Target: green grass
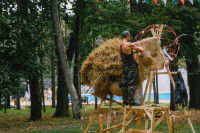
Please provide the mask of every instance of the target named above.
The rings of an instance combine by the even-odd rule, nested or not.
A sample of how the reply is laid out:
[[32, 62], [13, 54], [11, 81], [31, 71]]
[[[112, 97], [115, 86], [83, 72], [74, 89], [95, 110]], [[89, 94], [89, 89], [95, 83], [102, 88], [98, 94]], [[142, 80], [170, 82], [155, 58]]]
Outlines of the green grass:
[[[0, 111], [0, 132], [14, 132], [19, 133], [23, 132], [28, 133], [26, 132], [35, 133], [66, 133], [79, 133], [84, 131], [82, 130], [86, 129], [86, 127], [90, 119], [90, 116], [93, 114], [94, 110], [94, 105], [84, 105], [82, 109], [81, 109], [84, 120], [74, 120], [72, 116], [71, 107], [70, 108], [70, 117], [62, 118], [54, 118], [52, 117], [55, 112], [55, 108], [47, 107], [46, 108], [46, 113], [42, 113], [42, 120], [38, 121], [34, 121], [28, 122], [28, 118], [30, 117], [30, 107], [26, 107], [25, 109], [18, 110], [8, 109], [6, 114], [2, 111]], [[175, 132], [179, 133], [180, 132], [189, 133], [191, 132], [189, 127], [186, 121], [186, 119], [176, 119]], [[192, 112], [192, 117], [191, 119], [196, 132], [200, 132], [200, 111], [192, 110], [189, 111]], [[91, 131], [99, 131], [99, 126], [98, 117], [96, 117], [89, 129]], [[122, 122], [123, 117], [123, 113], [118, 113], [115, 118], [118, 122], [118, 123]], [[106, 122], [108, 114], [102, 114], [104, 119], [104, 128], [106, 128]], [[167, 132], [167, 126], [165, 122], [162, 127], [162, 131]], [[101, 107], [104, 108], [108, 108], [108, 104], [106, 104]], [[135, 124], [133, 124], [128, 128], [134, 128]], [[161, 128], [161, 125], [160, 125], [155, 129], [158, 130]], [[163, 106], [168, 106], [168, 104], [160, 104]], [[116, 106], [114, 107], [118, 108], [121, 106]], [[116, 131], [112, 130], [111, 133], [115, 132]], [[116, 129], [119, 131], [121, 128]], [[82, 129], [81, 131], [81, 127], [82, 125]], [[143, 124], [144, 126], [144, 121]]]

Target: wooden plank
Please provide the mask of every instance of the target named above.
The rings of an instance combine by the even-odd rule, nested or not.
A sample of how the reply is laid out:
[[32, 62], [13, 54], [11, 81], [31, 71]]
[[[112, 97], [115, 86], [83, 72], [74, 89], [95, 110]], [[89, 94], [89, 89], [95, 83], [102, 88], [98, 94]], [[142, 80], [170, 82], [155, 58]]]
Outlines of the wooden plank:
[[174, 129], [175, 125], [174, 127], [175, 120], [175, 116], [173, 115], [170, 116], [171, 125], [171, 129], [172, 133], [174, 133]]
[[142, 122], [142, 118], [145, 111], [144, 110], [140, 110], [142, 111], [140, 112], [138, 118], [140, 119], [138, 119], [140, 127], [140, 129], [144, 130]]
[[123, 124], [122, 129], [122, 133], [125, 133], [126, 122], [126, 118], [127, 108], [126, 109], [125, 107], [124, 112]]
[[155, 112], [156, 111], [152, 110], [152, 114], [151, 127], [151, 133], [154, 133], [155, 121]]
[[132, 117], [130, 121], [128, 121], [128, 123], [126, 125], [127, 128], [132, 122], [133, 124], [134, 120], [135, 122], [138, 115], [138, 113], [136, 113], [133, 118]]
[[151, 77], [150, 80], [149, 90], [148, 99], [148, 105], [150, 105], [151, 97], [152, 85], [153, 75], [153, 71], [151, 69], [150, 76]]
[[152, 121], [152, 115], [147, 111], [149, 110], [144, 109], [146, 110], [144, 110], [151, 121]]
[[145, 130], [147, 130], [148, 129], [149, 119], [146, 119], [145, 122]]
[[155, 128], [158, 126], [158, 125], [163, 119], [166, 115], [166, 112], [156, 121], [154, 129]]
[[[155, 72], [154, 75], [164, 74], [168, 74], [168, 72]], [[169, 72], [172, 74], [177, 74], [177, 72]]]
[[[147, 133], [147, 130], [134, 129], [130, 129], [125, 133]], [[154, 131], [154, 133], [162, 133], [164, 132]]]
[[142, 105], [144, 105], [147, 91], [148, 90], [149, 82], [152, 77], [149, 75], [148, 78], [145, 89], [144, 94], [142, 101]]
[[119, 127], [123, 126], [123, 123], [120, 124], [116, 125], [115, 125], [111, 127], [104, 129], [103, 132], [109, 131], [113, 129], [119, 128]]
[[172, 130], [170, 122], [169, 110], [170, 109], [166, 110], [166, 116], [168, 127], [168, 132], [171, 133], [172, 133], [171, 128]]
[[168, 66], [165, 65], [167, 71], [170, 78], [170, 80], [174, 89], [175, 89], [175, 83], [171, 74], [170, 75], [170, 71], [168, 67]]
[[134, 109], [133, 109], [129, 110], [129, 111], [125, 116], [125, 120], [127, 120], [129, 116], [133, 113]]

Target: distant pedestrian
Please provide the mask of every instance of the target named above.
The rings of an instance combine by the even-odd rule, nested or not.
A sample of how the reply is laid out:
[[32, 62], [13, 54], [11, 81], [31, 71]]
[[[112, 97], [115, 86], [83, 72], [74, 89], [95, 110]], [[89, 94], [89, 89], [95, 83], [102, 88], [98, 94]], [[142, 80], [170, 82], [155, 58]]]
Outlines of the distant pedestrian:
[[26, 102], [27, 104], [28, 102], [30, 97], [27, 91], [26, 90], [24, 98]]
[[47, 92], [48, 96], [47, 97], [48, 101], [51, 101], [52, 96], [52, 92], [50, 88], [49, 87]]

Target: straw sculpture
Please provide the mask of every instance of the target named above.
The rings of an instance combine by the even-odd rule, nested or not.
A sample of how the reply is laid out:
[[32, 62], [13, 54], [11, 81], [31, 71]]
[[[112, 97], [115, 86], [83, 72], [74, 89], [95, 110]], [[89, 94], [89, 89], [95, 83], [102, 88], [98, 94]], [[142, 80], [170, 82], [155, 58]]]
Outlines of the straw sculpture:
[[[83, 63], [81, 70], [81, 75], [82, 83], [94, 87], [95, 91], [94, 95], [98, 96], [99, 97], [104, 98], [108, 95], [112, 96], [113, 95], [121, 96], [122, 94], [121, 88], [120, 88], [119, 84], [121, 83], [122, 73], [122, 60], [120, 55], [118, 51], [118, 46], [121, 42], [122, 41], [118, 38], [114, 38], [106, 41], [101, 44], [98, 48], [95, 48]], [[139, 45], [144, 47], [145, 51], [141, 54], [142, 53], [135, 54], [135, 58], [139, 66], [139, 71], [140, 83], [137, 88], [141, 88], [140, 86], [142, 82], [146, 79], [150, 72], [150, 69], [159, 69], [163, 68], [163, 61], [158, 61], [163, 59], [162, 54], [160, 51], [160, 40], [157, 38], [147, 38], [137, 42], [135, 44], [139, 46]], [[136, 92], [141, 92], [141, 90], [137, 89]]]
[[144, 48], [144, 52], [142, 53], [135, 54], [134, 57], [136, 61], [139, 65], [139, 76], [141, 81], [144, 81], [149, 76], [150, 72], [150, 70], [160, 70], [164, 68], [164, 66], [165, 60], [160, 48], [161, 44], [161, 42], [159, 38], [155, 37], [148, 37], [150, 38], [146, 38], [140, 41], [135, 42], [135, 45], [139, 46], [143, 46]]

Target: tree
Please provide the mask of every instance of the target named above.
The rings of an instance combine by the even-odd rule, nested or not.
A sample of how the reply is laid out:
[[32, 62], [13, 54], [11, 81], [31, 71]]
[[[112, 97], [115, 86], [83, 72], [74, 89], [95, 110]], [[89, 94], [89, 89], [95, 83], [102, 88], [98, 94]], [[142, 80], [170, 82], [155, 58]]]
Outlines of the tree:
[[57, 0], [52, 0], [52, 15], [54, 27], [55, 34], [56, 36], [56, 42], [59, 54], [60, 59], [65, 82], [65, 84], [69, 90], [71, 97], [73, 113], [74, 118], [76, 119], [80, 119], [80, 109], [78, 97], [74, 86], [71, 80], [69, 69], [69, 66], [65, 50], [64, 46], [63, 37], [62, 37], [60, 25], [59, 20], [58, 9], [57, 4]]
[[74, 10], [75, 14], [75, 22], [74, 37], [75, 35], [74, 43], [75, 51], [74, 72], [74, 84], [78, 95], [80, 107], [82, 107], [81, 88], [80, 87], [80, 47], [81, 43], [80, 40], [81, 42], [80, 36], [81, 38], [81, 33], [83, 25], [83, 23], [85, 15], [85, 11], [84, 11], [86, 7], [86, 5], [85, 7], [86, 2], [82, 0], [83, 1], [77, 1], [75, 6], [76, 6]]

